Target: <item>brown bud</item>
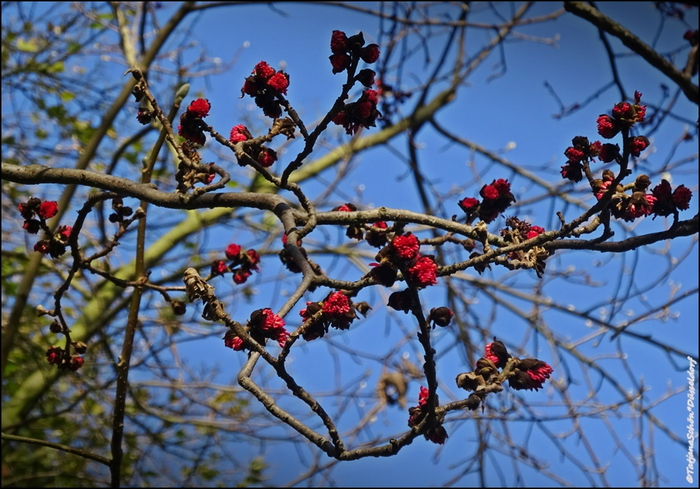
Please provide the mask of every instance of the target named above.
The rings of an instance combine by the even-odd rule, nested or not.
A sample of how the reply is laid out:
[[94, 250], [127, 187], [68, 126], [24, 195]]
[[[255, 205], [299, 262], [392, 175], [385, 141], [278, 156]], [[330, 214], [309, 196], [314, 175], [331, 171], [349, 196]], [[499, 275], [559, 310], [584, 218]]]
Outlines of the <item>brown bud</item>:
[[432, 321], [436, 325], [443, 327], [445, 327], [449, 325], [453, 316], [452, 310], [448, 308], [443, 306], [438, 308], [432, 308], [426, 320], [430, 323]]
[[171, 302], [171, 306], [175, 315], [181, 315], [185, 314], [186, 310], [186, 304], [183, 302], [178, 300], [174, 300]]
[[480, 386], [484, 386], [485, 384], [484, 378], [474, 372], [460, 373], [456, 378], [456, 383], [458, 387], [464, 389], [468, 391], [475, 391]]
[[62, 327], [58, 321], [54, 320], [51, 324], [50, 327], [50, 331], [53, 333], [58, 334], [63, 332], [63, 328]]
[[367, 312], [372, 309], [370, 305], [367, 302], [363, 301], [362, 302], [358, 302], [353, 304], [356, 310], [364, 317], [366, 317]]

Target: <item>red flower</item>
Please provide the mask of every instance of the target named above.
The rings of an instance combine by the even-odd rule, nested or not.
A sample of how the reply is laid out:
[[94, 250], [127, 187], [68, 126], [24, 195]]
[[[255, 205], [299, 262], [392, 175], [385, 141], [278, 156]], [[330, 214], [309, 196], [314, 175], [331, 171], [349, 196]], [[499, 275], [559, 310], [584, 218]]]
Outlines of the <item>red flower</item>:
[[225, 346], [232, 349], [236, 351], [240, 351], [244, 349], [243, 340], [234, 334], [233, 330], [228, 330], [223, 338]]
[[244, 141], [248, 139], [248, 135], [249, 133], [245, 125], [240, 124], [233, 127], [230, 133], [230, 137], [229, 139], [231, 143], [236, 143]]
[[378, 221], [380, 222], [373, 223], [373, 225], [371, 226], [381, 229], [387, 229], [387, 225], [385, 221]]
[[243, 93], [248, 95], [253, 96], [257, 95], [258, 89], [257, 85], [251, 81], [250, 82], [247, 78], [244, 83], [244, 85], [241, 90], [242, 92]]
[[491, 185], [485, 185], [481, 190], [480, 195], [485, 199], [490, 200], [494, 200], [498, 199], [499, 195], [499, 191], [498, 190], [495, 186]]
[[515, 369], [514, 376], [509, 378], [509, 385], [516, 390], [526, 389], [527, 390], [538, 390], [543, 387], [544, 382], [549, 378], [553, 370], [548, 364], [536, 359], [525, 359], [520, 362], [519, 366]]
[[495, 339], [492, 343], [487, 344], [485, 348], [485, 358], [491, 361], [499, 368], [504, 368], [508, 360], [511, 356], [508, 352], [504, 344], [500, 341]]
[[642, 93], [635, 91], [634, 98], [634, 102], [636, 111], [637, 121], [640, 122], [644, 121], [645, 117], [646, 109], [646, 105], [640, 105]]
[[76, 371], [81, 368], [85, 360], [81, 357], [76, 355], [71, 357], [70, 361], [68, 364], [68, 368], [73, 371]]
[[49, 219], [53, 217], [57, 214], [58, 208], [56, 201], [44, 201], [41, 205], [37, 213], [42, 219]]
[[287, 339], [289, 335], [289, 333], [285, 330], [287, 329], [283, 329], [278, 332], [278, 333], [276, 338], [275, 338], [281, 348], [284, 348]]
[[371, 44], [361, 49], [360, 56], [366, 63], [371, 64], [377, 61], [380, 53], [378, 44]]
[[552, 367], [545, 363], [540, 361], [538, 361], [536, 365], [527, 371], [533, 381], [533, 386], [536, 390], [541, 388], [546, 379], [550, 378], [550, 376], [553, 371]]
[[646, 216], [652, 213], [652, 211], [656, 198], [651, 194], [643, 195], [643, 199], [637, 203], [634, 203], [634, 199], [629, 203], [625, 211], [625, 214], [621, 217], [628, 221], [632, 221], [637, 218]]
[[550, 376], [553, 371], [552, 367], [546, 363], [535, 359], [526, 359], [521, 362], [519, 369], [523, 369], [525, 367], [528, 374], [532, 380], [532, 388], [536, 390], [542, 387], [544, 383]]
[[39, 252], [44, 255], [49, 253], [50, 247], [50, 241], [48, 240], [41, 240], [36, 243], [33, 248], [35, 252]]
[[565, 152], [565, 156], [567, 156], [569, 162], [581, 162], [585, 156], [583, 152], [573, 147], [569, 147]]
[[277, 160], [277, 156], [275, 151], [271, 149], [263, 147], [258, 156], [257, 160], [260, 165], [264, 167], [269, 167]]
[[545, 232], [545, 231], [542, 227], [536, 226], [531, 226], [531, 227], [526, 236], [528, 238], [526, 239], [531, 239]]
[[241, 246], [237, 244], [230, 244], [226, 249], [225, 253], [227, 258], [230, 260], [234, 260], [239, 257], [240, 252], [241, 250]]
[[268, 308], [254, 311], [251, 315], [249, 326], [254, 339], [261, 341], [255, 335], [262, 335], [262, 338], [269, 338], [277, 340], [280, 346], [283, 347], [286, 341], [288, 334], [284, 327], [285, 323], [283, 319], [274, 313]]
[[228, 267], [224, 261], [218, 260], [213, 263], [211, 269], [211, 275], [214, 276], [222, 275], [226, 272], [228, 271]]
[[289, 85], [289, 78], [285, 73], [281, 72], [276, 72], [267, 82], [269, 86], [274, 89], [278, 92], [283, 94], [287, 94], [287, 89]]
[[347, 203], [340, 206], [336, 209], [336, 211], [345, 212], [352, 212], [356, 210], [356, 207], [352, 204], [347, 204]]
[[47, 362], [51, 365], [58, 365], [61, 363], [63, 356], [63, 349], [59, 347], [53, 346], [47, 350], [46, 355]]
[[420, 386], [419, 399], [419, 406], [422, 407], [426, 405], [429, 394], [429, 389], [423, 386]]
[[637, 110], [636, 113], [637, 117], [637, 121], [640, 122], [644, 121], [645, 117], [646, 109], [646, 105], [638, 105], [640, 106], [636, 106]]
[[257, 266], [260, 262], [260, 258], [257, 252], [253, 249], [249, 249], [247, 252], [248, 259], [249, 263], [249, 267], [257, 271], [258, 270], [258, 266]]
[[200, 98], [195, 100], [189, 105], [187, 110], [191, 115], [195, 117], [202, 118], [207, 117], [211, 106], [207, 99]]
[[667, 180], [663, 179], [660, 184], [655, 187], [652, 191], [653, 195], [659, 200], [665, 200], [669, 198], [672, 193], [670, 184]]
[[395, 253], [400, 259], [407, 260], [411, 260], [418, 255], [420, 244], [416, 236], [411, 233], [400, 236], [396, 236], [392, 242], [391, 245]]
[[635, 118], [635, 111], [632, 105], [626, 102], [620, 102], [613, 107], [612, 114], [615, 119], [622, 120], [630, 120]]
[[429, 256], [421, 256], [413, 266], [408, 271], [411, 280], [419, 287], [425, 287], [431, 285], [435, 285], [437, 282], [436, 277], [437, 265]]
[[461, 200], [458, 204], [459, 206], [465, 213], [470, 214], [475, 211], [479, 204], [479, 200], [475, 198], [470, 198], [468, 197]]
[[604, 138], [609, 139], [614, 137], [620, 130], [615, 120], [607, 115], [603, 114], [598, 117], [597, 121], [597, 125], [598, 133]]
[[680, 210], [685, 210], [689, 208], [689, 203], [692, 197], [692, 193], [690, 189], [681, 184], [672, 194], [672, 199], [675, 206]]
[[72, 230], [72, 226], [62, 225], [64, 226], [60, 226], [57, 230], [56, 233], [60, 240], [64, 242], [67, 242], [70, 236]]
[[377, 94], [375, 90], [370, 89], [365, 91], [357, 102], [356, 107], [357, 115], [362, 119], [367, 119], [376, 118], [376, 115], [372, 118], [373, 113], [376, 109], [376, 106], [378, 102]]
[[336, 114], [333, 118], [332, 120], [336, 125], [340, 125], [345, 126], [347, 121], [347, 113], [342, 110]]
[[331, 51], [335, 54], [339, 54], [344, 53], [347, 49], [347, 35], [343, 31], [337, 30], [333, 30], [330, 45]]
[[272, 77], [275, 73], [275, 70], [269, 66], [267, 62], [262, 61], [257, 64], [251, 73], [261, 78], [266, 81]]
[[284, 329], [285, 323], [283, 319], [277, 315], [269, 308], [266, 308], [262, 310], [263, 317], [264, 315], [264, 320], [260, 328], [262, 331], [269, 332], [277, 330]]
[[351, 63], [351, 58], [347, 54], [341, 53], [337, 53], [339, 54], [334, 54], [329, 57], [333, 70], [332, 71], [334, 75], [343, 71], [349, 67]]
[[331, 316], [340, 316], [349, 313], [351, 308], [348, 297], [340, 291], [338, 291], [331, 294], [323, 303], [322, 309], [324, 314]]
[[247, 280], [252, 274], [248, 269], [242, 268], [241, 269], [237, 269], [234, 273], [233, 278], [234, 283], [238, 284], [239, 285], [245, 283]]
[[649, 145], [649, 140], [644, 136], [638, 136], [630, 139], [630, 145], [629, 149], [631, 156], [638, 157], [642, 151], [646, 149]]

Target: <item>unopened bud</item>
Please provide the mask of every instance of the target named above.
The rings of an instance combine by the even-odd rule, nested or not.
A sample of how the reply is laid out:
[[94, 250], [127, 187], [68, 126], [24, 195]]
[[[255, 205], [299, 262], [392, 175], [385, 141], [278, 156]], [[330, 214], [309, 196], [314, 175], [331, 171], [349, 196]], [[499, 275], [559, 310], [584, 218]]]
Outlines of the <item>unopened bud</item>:
[[37, 318], [42, 316], [47, 315], [53, 316], [56, 313], [52, 310], [46, 310], [43, 305], [38, 305], [36, 309]]
[[50, 331], [53, 333], [58, 334], [63, 332], [63, 328], [62, 327], [59, 323], [58, 321], [53, 321], [50, 326]]

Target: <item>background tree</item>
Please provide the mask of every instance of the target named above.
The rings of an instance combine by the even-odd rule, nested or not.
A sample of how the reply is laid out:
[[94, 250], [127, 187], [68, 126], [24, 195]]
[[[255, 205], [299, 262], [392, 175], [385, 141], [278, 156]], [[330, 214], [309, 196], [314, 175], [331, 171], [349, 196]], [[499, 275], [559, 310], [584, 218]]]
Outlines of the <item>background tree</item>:
[[[697, 8], [674, 4], [425, 4], [354, 4], [258, 7], [188, 2], [181, 4], [3, 4], [3, 341], [3, 485], [192, 484], [275, 482], [320, 485], [363, 480], [347, 470], [371, 469], [373, 483], [478, 484], [656, 484], [685, 479], [687, 370], [697, 356], [697, 189]], [[434, 452], [434, 472], [420, 462]]]

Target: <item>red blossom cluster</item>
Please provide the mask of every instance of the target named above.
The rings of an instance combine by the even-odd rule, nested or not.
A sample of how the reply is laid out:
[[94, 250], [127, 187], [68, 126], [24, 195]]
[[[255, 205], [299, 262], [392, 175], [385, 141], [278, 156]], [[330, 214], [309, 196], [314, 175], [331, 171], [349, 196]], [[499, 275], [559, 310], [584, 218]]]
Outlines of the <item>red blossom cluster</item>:
[[[521, 220], [515, 217], [510, 217], [506, 219], [506, 225], [509, 226], [512, 231], [516, 231], [518, 234], [518, 242], [531, 239], [545, 232], [544, 228], [529, 223]], [[507, 229], [502, 229], [501, 234], [507, 242], [514, 242], [512, 233], [509, 233]]]
[[[429, 411], [427, 404], [428, 402], [429, 392], [428, 388], [421, 386], [419, 396], [418, 406], [409, 408], [409, 415], [408, 426], [411, 427], [417, 426], [425, 417]], [[424, 438], [436, 444], [444, 444], [446, 439], [449, 437], [445, 429], [442, 425], [442, 419], [438, 419], [436, 425], [428, 429], [424, 434]], [[437, 393], [435, 395], [435, 408], [439, 405]]]
[[[378, 93], [370, 88], [375, 83], [375, 71], [368, 69], [363, 69], [353, 78], [367, 88], [356, 102], [345, 104], [332, 120], [335, 124], [343, 126], [348, 134], [353, 135], [362, 127], [366, 128], [374, 127], [377, 119], [381, 115], [377, 108], [378, 100]], [[349, 69], [352, 77], [360, 59], [370, 64], [376, 62], [380, 54], [377, 44], [370, 44], [366, 46], [362, 32], [350, 37], [341, 31], [335, 30], [332, 34], [330, 46], [333, 54], [329, 58], [333, 67], [333, 73], [336, 74]]]
[[[540, 360], [532, 358], [526, 359], [512, 358], [504, 344], [494, 338], [493, 342], [486, 345], [484, 356], [476, 362], [476, 369], [472, 372], [460, 373], [455, 380], [458, 387], [473, 392], [467, 400], [467, 407], [472, 410], [476, 410], [485, 398], [486, 386], [492, 383], [499, 384], [507, 379], [510, 387], [516, 390], [538, 390], [542, 388], [546, 380], [550, 378], [553, 370], [548, 364]], [[503, 371], [499, 374], [499, 369]]]
[[681, 210], [687, 210], [692, 196], [692, 191], [682, 184], [672, 191], [670, 183], [664, 179], [652, 190], [652, 194], [655, 199], [653, 203], [652, 213], [656, 216], [667, 216]]
[[606, 114], [601, 114], [597, 120], [598, 132], [603, 138], [610, 139], [616, 136], [620, 131], [628, 129], [637, 123], [644, 121], [646, 112], [646, 105], [640, 104], [642, 94], [635, 90], [635, 97], [633, 105], [627, 102], [620, 102], [613, 107], [612, 113], [612, 117]]
[[568, 147], [564, 153], [567, 158], [567, 163], [562, 167], [560, 172], [563, 178], [567, 179], [573, 182], [580, 182], [583, 178], [584, 167], [583, 165], [593, 161], [595, 157], [599, 157], [603, 162], [609, 162], [619, 158], [619, 146], [610, 144], [603, 145], [599, 140], [592, 143], [584, 136], [577, 136], [572, 139], [572, 146]]
[[180, 123], [178, 127], [178, 134], [186, 140], [203, 146], [206, 140], [204, 130], [207, 126], [202, 119], [208, 116], [211, 106], [208, 100], [200, 98], [190, 103], [187, 109], [180, 117]]
[[[562, 177], [574, 182], [582, 181], [585, 172], [589, 177], [592, 191], [599, 201], [611, 191], [611, 187], [616, 179], [615, 173], [609, 169], [603, 170], [601, 178], [592, 179], [588, 167], [595, 157], [605, 163], [615, 162], [626, 165], [625, 159], [630, 156], [639, 157], [642, 151], [648, 148], [650, 143], [646, 136], [629, 136], [629, 129], [636, 124], [645, 121], [646, 105], [640, 104], [642, 93], [635, 91], [633, 103], [621, 102], [615, 104], [610, 115], [602, 114], [597, 119], [598, 133], [607, 140], [622, 132], [623, 137], [623, 150], [621, 154], [619, 144], [595, 142], [591, 143], [583, 136], [573, 137], [572, 144], [564, 153], [568, 161], [561, 169]], [[692, 196], [691, 191], [681, 184], [672, 194], [669, 182], [663, 181], [648, 193], [651, 182], [647, 175], [642, 174], [637, 177], [633, 185], [624, 186], [618, 182], [609, 201], [608, 208], [614, 217], [628, 221], [632, 221], [640, 217], [677, 215], [679, 210], [687, 209]], [[625, 177], [631, 170], [626, 170]]]
[[371, 89], [367, 89], [356, 102], [345, 104], [332, 120], [336, 125], [340, 125], [344, 127], [347, 134], [353, 135], [362, 127], [367, 128], [374, 127], [377, 119], [381, 114], [377, 109], [378, 99], [376, 90]]
[[260, 61], [255, 67], [250, 76], [247, 77], [241, 90], [242, 96], [248, 95], [254, 98], [256, 105], [262, 109], [265, 115], [274, 119], [280, 117], [282, 108], [279, 101], [278, 96], [287, 93], [287, 89], [289, 85], [289, 75], [282, 71], [275, 71], [266, 61]]
[[[364, 36], [362, 32], [348, 38], [344, 31], [334, 30], [332, 34], [330, 46], [333, 54], [329, 58], [335, 75], [349, 68], [360, 59], [371, 65], [376, 62], [380, 54], [378, 44], [372, 44], [365, 46]], [[372, 81], [373, 83], [374, 72], [371, 72]], [[372, 84], [362, 83], [369, 87]]]
[[402, 268], [405, 272], [405, 279], [411, 282], [416, 287], [421, 288], [437, 284], [436, 276], [437, 266], [432, 256], [419, 254], [420, 242], [411, 232], [406, 234], [395, 236], [391, 243], [380, 250], [374, 259], [379, 263], [371, 263], [372, 269], [368, 274], [374, 281], [388, 287], [392, 286], [396, 280], [398, 270]]
[[255, 249], [243, 250], [239, 244], [232, 243], [228, 245], [225, 251], [226, 258], [231, 261], [228, 265], [222, 260], [218, 260], [213, 263], [211, 269], [211, 275], [212, 277], [224, 274], [229, 271], [233, 272], [233, 279], [234, 283], [239, 284], [245, 283], [252, 274], [252, 271], [259, 271], [260, 258]]
[[[262, 145], [256, 145], [249, 148], [252, 154], [260, 165], [264, 167], [270, 167], [277, 159], [277, 153], [273, 150]], [[252, 139], [253, 137], [249, 130], [244, 125], [240, 124], [233, 127], [230, 133], [229, 141], [234, 144]], [[243, 166], [244, 164], [239, 159], [239, 165]]]
[[357, 317], [356, 310], [364, 316], [370, 308], [368, 304], [364, 302], [355, 304], [346, 294], [341, 291], [330, 292], [321, 302], [307, 302], [306, 307], [299, 313], [305, 324], [302, 335], [307, 342], [323, 336], [328, 332], [330, 326], [340, 330], [347, 330]]
[[55, 365], [61, 370], [65, 369], [70, 370], [75, 372], [82, 367], [84, 360], [80, 355], [69, 355], [62, 347], [52, 346], [46, 351], [46, 359], [50, 365]]
[[480, 191], [481, 201], [475, 198], [468, 197], [461, 200], [458, 204], [463, 211], [467, 214], [467, 222], [471, 222], [474, 218], [478, 217], [484, 222], [489, 223], [493, 221], [498, 215], [506, 210], [515, 200], [511, 190], [510, 182], [504, 179], [498, 179], [489, 184], [483, 186]]
[[[257, 342], [264, 345], [267, 339], [272, 339], [277, 341], [280, 347], [284, 347], [289, 333], [285, 330], [285, 323], [283, 319], [268, 308], [255, 310], [251, 315], [246, 327], [246, 332]], [[245, 348], [243, 340], [230, 328], [223, 337], [225, 346], [240, 352]]]
[[57, 202], [53, 201], [43, 201], [38, 198], [32, 197], [25, 203], [20, 203], [18, 207], [20, 214], [25, 220], [23, 227], [29, 234], [37, 234], [39, 230], [43, 230], [47, 237], [37, 242], [33, 247], [34, 251], [39, 252], [45, 255], [48, 254], [53, 258], [59, 258], [65, 253], [67, 244], [72, 230], [71, 226], [60, 226], [53, 235], [45, 222], [57, 214], [58, 210]]
[[[673, 192], [668, 181], [664, 180], [648, 193], [651, 182], [647, 175], [641, 174], [636, 179], [631, 189], [631, 195], [626, 193], [626, 189], [621, 184], [617, 185], [616, 191], [610, 201], [609, 208], [613, 216], [630, 222], [638, 218], [652, 215], [654, 218], [658, 216], [666, 217], [672, 214], [677, 215], [679, 211], [688, 209], [693, 194], [686, 186], [680, 185]], [[592, 187], [598, 201], [609, 191], [614, 179], [614, 172], [605, 169], [601, 179], [593, 180]]]

